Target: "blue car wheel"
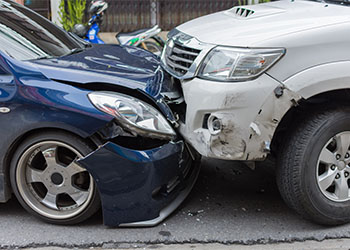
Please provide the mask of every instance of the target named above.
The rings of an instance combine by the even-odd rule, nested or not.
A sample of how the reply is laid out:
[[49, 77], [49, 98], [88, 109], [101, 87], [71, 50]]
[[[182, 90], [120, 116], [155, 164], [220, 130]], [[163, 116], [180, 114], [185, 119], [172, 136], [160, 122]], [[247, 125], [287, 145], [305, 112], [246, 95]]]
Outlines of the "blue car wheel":
[[63, 224], [74, 224], [82, 221], [93, 215], [100, 208], [100, 202], [95, 183], [91, 175], [75, 161], [92, 151], [91, 147], [79, 138], [70, 134], [51, 132], [32, 136], [24, 141], [18, 148], [13, 157], [10, 170], [12, 187], [16, 196], [24, 208], [36, 216], [50, 223]]

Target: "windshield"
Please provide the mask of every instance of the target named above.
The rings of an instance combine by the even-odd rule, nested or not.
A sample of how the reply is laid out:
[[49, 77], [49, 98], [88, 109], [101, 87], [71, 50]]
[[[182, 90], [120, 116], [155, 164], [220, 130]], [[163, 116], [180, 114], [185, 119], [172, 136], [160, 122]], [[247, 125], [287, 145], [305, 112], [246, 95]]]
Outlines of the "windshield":
[[44, 58], [57, 57], [66, 55], [83, 47], [83, 45], [76, 40], [72, 38], [69, 34], [46, 19], [25, 7], [21, 5], [8, 0], [0, 0], [0, 50], [10, 56], [18, 60], [27, 60]]

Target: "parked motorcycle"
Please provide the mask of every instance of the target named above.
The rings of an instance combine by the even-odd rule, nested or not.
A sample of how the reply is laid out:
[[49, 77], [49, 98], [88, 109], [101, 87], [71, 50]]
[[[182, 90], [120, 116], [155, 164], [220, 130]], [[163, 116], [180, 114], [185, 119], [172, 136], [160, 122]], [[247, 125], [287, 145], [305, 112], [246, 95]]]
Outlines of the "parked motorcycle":
[[[157, 55], [161, 56], [160, 55], [165, 44], [164, 40], [158, 35], [161, 31], [157, 24], [154, 27], [147, 29], [148, 28], [126, 33], [121, 32], [116, 35], [117, 42], [122, 45], [136, 46], [150, 51]], [[76, 24], [73, 29], [73, 33], [74, 33], [88, 42], [100, 44], [105, 44], [98, 36], [103, 18], [104, 14], [108, 7], [108, 3], [102, 0], [91, 1], [91, 3], [88, 11], [92, 16], [88, 22], [88, 25], [86, 26], [82, 24]]]

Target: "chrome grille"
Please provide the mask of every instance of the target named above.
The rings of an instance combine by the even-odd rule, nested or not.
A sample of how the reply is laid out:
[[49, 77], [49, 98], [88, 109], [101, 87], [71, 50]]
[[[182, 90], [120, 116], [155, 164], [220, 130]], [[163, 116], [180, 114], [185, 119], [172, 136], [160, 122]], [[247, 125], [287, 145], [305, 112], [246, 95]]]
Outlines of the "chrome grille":
[[176, 41], [170, 40], [170, 41], [167, 45], [165, 53], [165, 60], [167, 67], [171, 70], [177, 75], [182, 76], [186, 74], [193, 63], [201, 51], [201, 50], [196, 49], [188, 47], [185, 46], [180, 44]]

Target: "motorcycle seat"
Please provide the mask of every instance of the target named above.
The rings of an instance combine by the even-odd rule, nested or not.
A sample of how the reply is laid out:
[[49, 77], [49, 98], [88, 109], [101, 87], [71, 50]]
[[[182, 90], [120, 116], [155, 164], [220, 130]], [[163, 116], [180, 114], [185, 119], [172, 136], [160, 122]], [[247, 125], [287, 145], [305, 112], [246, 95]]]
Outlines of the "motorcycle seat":
[[150, 29], [148, 28], [144, 28], [146, 29], [142, 29], [131, 32], [119, 32], [116, 36], [117, 39], [121, 37], [126, 37], [126, 36], [128, 37], [135, 36], [139, 34], [143, 33], [148, 30]]

